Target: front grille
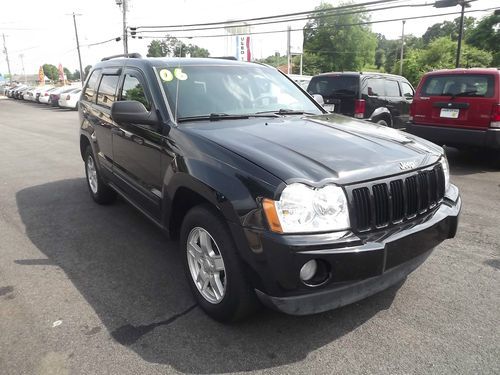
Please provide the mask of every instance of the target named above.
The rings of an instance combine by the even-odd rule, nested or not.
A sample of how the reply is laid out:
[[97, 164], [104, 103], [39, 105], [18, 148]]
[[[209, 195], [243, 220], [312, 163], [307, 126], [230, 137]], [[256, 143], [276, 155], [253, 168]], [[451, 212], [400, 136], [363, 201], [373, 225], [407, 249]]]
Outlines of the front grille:
[[440, 164], [434, 167], [403, 176], [370, 183], [363, 186], [356, 186], [349, 190], [349, 198], [353, 211], [353, 229], [359, 231], [365, 231], [382, 228], [404, 221], [410, 220], [435, 208], [443, 200], [445, 187], [444, 174]]

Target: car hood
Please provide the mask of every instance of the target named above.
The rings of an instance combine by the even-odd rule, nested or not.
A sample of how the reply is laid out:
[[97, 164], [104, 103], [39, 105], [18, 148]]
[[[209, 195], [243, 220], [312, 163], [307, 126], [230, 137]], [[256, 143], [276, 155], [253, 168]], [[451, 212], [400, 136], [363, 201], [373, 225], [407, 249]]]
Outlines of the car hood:
[[436, 162], [442, 156], [442, 148], [419, 138], [397, 130], [335, 114], [307, 117], [290, 116], [266, 119], [256, 118], [237, 120], [228, 120], [186, 123], [182, 124], [184, 131], [197, 134], [237, 154], [261, 167], [287, 183], [302, 181], [315, 185], [329, 181], [341, 184], [346, 184], [388, 176], [408, 171], [408, 165], [413, 169], [427, 166]]

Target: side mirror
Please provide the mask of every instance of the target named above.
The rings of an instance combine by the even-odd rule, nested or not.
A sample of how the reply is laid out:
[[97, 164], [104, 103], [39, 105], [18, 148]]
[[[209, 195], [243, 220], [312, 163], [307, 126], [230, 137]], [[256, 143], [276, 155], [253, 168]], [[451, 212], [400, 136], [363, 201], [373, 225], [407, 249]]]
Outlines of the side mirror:
[[322, 106], [324, 105], [324, 99], [322, 95], [318, 94], [314, 94], [312, 95], [315, 101]]
[[112, 104], [111, 109], [111, 119], [117, 123], [133, 123], [147, 125], [158, 125], [159, 121], [157, 115], [155, 111], [148, 111], [142, 103], [134, 100], [128, 101], [117, 101]]
[[414, 96], [412, 95], [414, 94], [406, 93], [404, 94], [405, 98], [409, 99], [413, 99]]

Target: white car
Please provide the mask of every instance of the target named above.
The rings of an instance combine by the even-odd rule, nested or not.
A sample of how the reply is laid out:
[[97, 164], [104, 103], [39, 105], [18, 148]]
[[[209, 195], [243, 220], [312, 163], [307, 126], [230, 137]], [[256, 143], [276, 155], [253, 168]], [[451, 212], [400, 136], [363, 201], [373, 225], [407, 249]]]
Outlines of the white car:
[[82, 88], [78, 88], [74, 90], [66, 93], [61, 93], [59, 98], [58, 105], [62, 108], [68, 108], [76, 110], [78, 105], [78, 102], [80, 99]]
[[33, 93], [35, 89], [35, 87], [33, 87], [29, 89], [25, 91], [24, 90], [23, 96], [22, 96], [24, 100], [29, 101], [33, 101]]
[[305, 90], [307, 89], [308, 85], [312, 78], [312, 76], [301, 75], [293, 74], [288, 74], [288, 76], [298, 84]]
[[53, 87], [41, 91], [39, 98], [39, 102], [44, 104], [48, 104], [50, 96], [50, 94], [54, 91], [58, 89], [57, 87]]
[[34, 101], [38, 102], [42, 92], [43, 92], [54, 87], [53, 85], [46, 85], [42, 86], [37, 86], [33, 93], [33, 97]]

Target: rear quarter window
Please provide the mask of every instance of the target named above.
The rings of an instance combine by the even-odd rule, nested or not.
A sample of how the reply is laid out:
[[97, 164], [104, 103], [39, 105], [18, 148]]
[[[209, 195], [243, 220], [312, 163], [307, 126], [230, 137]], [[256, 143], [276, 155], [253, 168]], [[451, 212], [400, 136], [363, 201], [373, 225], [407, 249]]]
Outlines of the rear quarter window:
[[495, 83], [494, 76], [490, 74], [462, 74], [456, 75], [451, 74], [447, 75], [434, 75], [427, 77], [423, 84], [420, 95], [423, 96], [446, 96], [457, 95], [469, 97], [493, 97], [495, 89]]
[[94, 70], [91, 74], [88, 81], [84, 91], [83, 98], [85, 100], [90, 102], [94, 102], [95, 100], [95, 90], [99, 74], [99, 70]]

